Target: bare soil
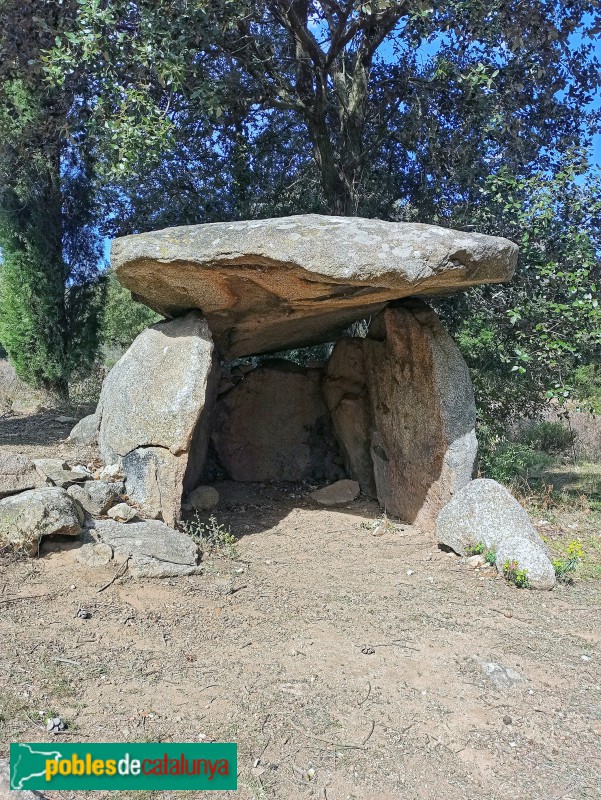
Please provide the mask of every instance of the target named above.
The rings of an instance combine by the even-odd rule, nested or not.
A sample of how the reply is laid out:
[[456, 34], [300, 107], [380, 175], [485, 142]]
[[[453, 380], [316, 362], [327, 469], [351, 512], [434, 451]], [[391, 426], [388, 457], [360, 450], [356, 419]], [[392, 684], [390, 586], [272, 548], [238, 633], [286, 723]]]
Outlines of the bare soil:
[[[344, 800], [581, 799], [601, 798], [601, 594], [598, 580], [581, 580], [548, 593], [518, 590], [488, 570], [472, 570], [463, 559], [439, 549], [431, 536], [407, 525], [372, 527], [380, 512], [374, 503], [359, 501], [338, 510], [319, 509], [307, 498], [308, 486], [222, 484], [222, 500], [216, 519], [239, 537], [234, 550], [216, 549], [204, 557], [204, 575], [159, 581], [134, 581], [126, 574], [101, 591], [118, 571], [116, 566], [93, 570], [76, 562], [78, 542], [48, 541], [39, 560], [5, 560], [0, 563], [0, 757], [7, 757], [10, 741], [50, 741], [44, 722], [51, 713], [66, 720], [65, 741], [237, 741], [239, 746], [239, 792], [211, 794], [215, 797]], [[59, 424], [56, 411], [0, 419], [0, 447], [32, 454], [91, 460], [95, 453], [76, 453], [64, 439], [73, 423]], [[557, 516], [535, 519], [553, 540], [562, 531], [598, 542], [595, 518], [573, 509], [568, 523]], [[482, 667], [491, 662], [520, 673], [512, 685], [497, 685]], [[195, 797], [203, 793], [137, 793], [136, 799]], [[91, 792], [85, 797], [118, 800], [124, 794]], [[49, 799], [74, 798], [82, 793], [50, 791]], [[81, 607], [92, 613], [87, 620], [76, 615]]]

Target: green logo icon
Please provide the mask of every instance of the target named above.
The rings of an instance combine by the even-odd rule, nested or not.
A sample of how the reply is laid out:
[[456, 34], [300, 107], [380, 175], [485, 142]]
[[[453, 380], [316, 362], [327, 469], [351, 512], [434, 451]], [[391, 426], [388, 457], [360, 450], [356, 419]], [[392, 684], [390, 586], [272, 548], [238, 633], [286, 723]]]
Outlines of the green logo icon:
[[85, 743], [77, 744], [13, 743], [10, 747], [10, 785], [12, 790], [109, 790], [138, 789], [171, 790], [237, 790], [237, 745], [233, 743], [135, 743]]

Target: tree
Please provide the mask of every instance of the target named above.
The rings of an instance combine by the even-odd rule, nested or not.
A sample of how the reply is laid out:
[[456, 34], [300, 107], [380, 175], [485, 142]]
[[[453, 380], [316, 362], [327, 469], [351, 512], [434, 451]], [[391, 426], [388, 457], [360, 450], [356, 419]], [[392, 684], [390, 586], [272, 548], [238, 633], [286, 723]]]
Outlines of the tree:
[[94, 232], [95, 221], [91, 182], [92, 165], [85, 147], [86, 131], [72, 121], [77, 99], [47, 82], [42, 56], [54, 46], [56, 36], [67, 28], [76, 4], [45, 3], [40, 0], [26, 4], [13, 0], [2, 0], [0, 7], [1, 28], [0, 39], [0, 247], [3, 255], [0, 267], [0, 339], [20, 377], [64, 399], [68, 396], [68, 376], [92, 358], [96, 343], [96, 304], [93, 288], [100, 256], [98, 237]]

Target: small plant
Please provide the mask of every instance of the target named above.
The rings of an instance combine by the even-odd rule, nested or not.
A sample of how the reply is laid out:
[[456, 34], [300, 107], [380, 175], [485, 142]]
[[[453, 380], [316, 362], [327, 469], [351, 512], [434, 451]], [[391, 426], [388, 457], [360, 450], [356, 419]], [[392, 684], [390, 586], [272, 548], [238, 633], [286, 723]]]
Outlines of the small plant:
[[506, 579], [518, 588], [529, 588], [530, 586], [527, 574], [527, 569], [520, 569], [517, 561], [508, 559], [503, 566], [503, 574]]
[[211, 515], [208, 522], [203, 522], [196, 514], [194, 519], [185, 523], [183, 527], [186, 533], [204, 550], [222, 550], [229, 558], [237, 559], [239, 555], [236, 546], [236, 538], [227, 527], [219, 523], [215, 517]]
[[487, 563], [491, 566], [495, 566], [497, 553], [495, 549], [489, 549], [485, 551], [484, 556]]
[[532, 426], [523, 433], [521, 438], [523, 442], [538, 451], [552, 455], [558, 455], [573, 447], [575, 439], [575, 435], [573, 431], [558, 422], [543, 421]]
[[567, 558], [554, 559], [552, 563], [558, 582], [569, 584], [573, 582], [573, 575], [582, 556], [582, 546], [579, 541], [573, 540], [568, 544], [567, 551]]
[[470, 546], [466, 549], [466, 553], [468, 556], [479, 555], [484, 554], [486, 550], [485, 544], [482, 542], [478, 542], [477, 544]]

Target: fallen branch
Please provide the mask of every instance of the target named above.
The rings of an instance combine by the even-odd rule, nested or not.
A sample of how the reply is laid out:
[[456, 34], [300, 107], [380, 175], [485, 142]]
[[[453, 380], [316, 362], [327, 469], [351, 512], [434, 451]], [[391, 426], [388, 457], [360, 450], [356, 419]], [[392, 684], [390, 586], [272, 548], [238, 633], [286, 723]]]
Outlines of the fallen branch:
[[103, 591], [112, 585], [116, 580], [124, 575], [127, 570], [130, 558], [131, 558], [129, 555], [122, 567], [113, 577], [110, 581], [97, 590], [97, 594]]
[[6, 598], [0, 599], [0, 604], [7, 604], [20, 601], [36, 599], [52, 597], [57, 596], [52, 593], [47, 593], [45, 594], [35, 595], [21, 596], [17, 596]]

